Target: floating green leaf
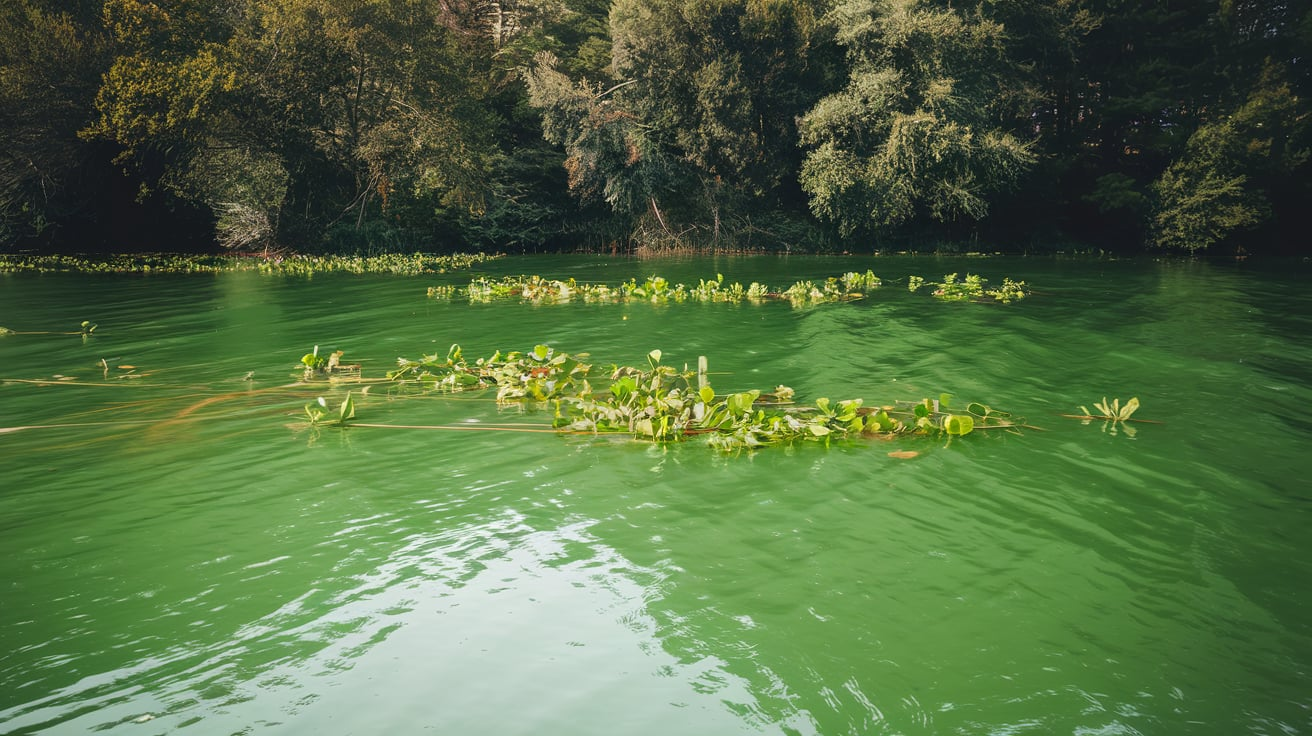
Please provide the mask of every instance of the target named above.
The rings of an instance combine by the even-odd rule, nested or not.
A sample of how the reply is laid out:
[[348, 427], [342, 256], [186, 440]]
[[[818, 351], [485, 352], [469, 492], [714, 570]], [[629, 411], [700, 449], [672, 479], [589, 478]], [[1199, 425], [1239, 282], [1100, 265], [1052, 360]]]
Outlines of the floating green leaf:
[[968, 434], [973, 431], [975, 425], [974, 420], [970, 415], [949, 415], [944, 418], [943, 426], [947, 434], [960, 436]]

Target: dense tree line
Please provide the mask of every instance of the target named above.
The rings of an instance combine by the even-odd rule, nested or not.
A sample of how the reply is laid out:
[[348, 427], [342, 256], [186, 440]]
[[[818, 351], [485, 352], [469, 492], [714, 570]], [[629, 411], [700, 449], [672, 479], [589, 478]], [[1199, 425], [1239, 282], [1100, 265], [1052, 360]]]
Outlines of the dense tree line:
[[274, 248], [339, 252], [425, 248], [543, 249], [680, 245], [775, 249], [844, 249], [980, 240], [1003, 248], [1075, 243], [1118, 249], [1305, 251], [1312, 218], [1311, 9], [1283, 0], [508, 0], [10, 0], [0, 11], [0, 249]]

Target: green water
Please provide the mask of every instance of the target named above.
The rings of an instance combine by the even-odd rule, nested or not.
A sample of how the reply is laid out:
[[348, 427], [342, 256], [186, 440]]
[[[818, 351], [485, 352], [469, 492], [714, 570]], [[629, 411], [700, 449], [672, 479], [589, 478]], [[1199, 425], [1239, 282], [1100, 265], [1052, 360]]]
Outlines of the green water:
[[[1312, 734], [1312, 500], [1311, 265], [838, 258], [617, 261], [583, 258], [498, 261], [483, 274], [539, 273], [610, 281], [657, 272], [678, 281], [713, 275], [778, 284], [869, 267], [889, 281], [965, 270], [1029, 280], [1040, 294], [1011, 306], [944, 304], [891, 285], [864, 302], [795, 310], [786, 305], [475, 305], [427, 300], [428, 279], [345, 276], [305, 280], [245, 275], [166, 277], [0, 276], [0, 325], [16, 330], [75, 330], [84, 318], [100, 324], [95, 335], [16, 335], [0, 338], [0, 378], [77, 378], [74, 382], [0, 384], [0, 426], [37, 428], [0, 432], [0, 732], [167, 734]], [[353, 428], [312, 433], [296, 416], [316, 393], [286, 388], [298, 357], [317, 343], [380, 376], [397, 357], [444, 351], [456, 341], [470, 357], [545, 343], [604, 362], [638, 362], [654, 347], [677, 365], [707, 354], [720, 391], [789, 384], [804, 398], [914, 399], [943, 392], [1016, 412], [1044, 431], [787, 448], [726, 457], [694, 443], [670, 448], [534, 433]], [[377, 390], [356, 404], [362, 422], [489, 428], [546, 421], [497, 408], [489, 396], [405, 400]], [[1107, 396], [1142, 400], [1135, 437], [1058, 416]]]

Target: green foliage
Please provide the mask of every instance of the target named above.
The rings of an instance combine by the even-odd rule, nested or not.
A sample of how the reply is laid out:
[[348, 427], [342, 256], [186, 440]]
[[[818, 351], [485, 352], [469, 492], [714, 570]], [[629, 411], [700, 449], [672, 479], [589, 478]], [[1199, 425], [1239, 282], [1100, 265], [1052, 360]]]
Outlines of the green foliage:
[[334, 426], [345, 427], [348, 421], [355, 418], [355, 407], [352, 392], [348, 391], [344, 398], [335, 409], [331, 408], [327, 400], [322, 396], [304, 407], [307, 420], [312, 426]]
[[[562, 303], [578, 300], [587, 303], [649, 302], [657, 304], [691, 302], [758, 303], [770, 300], [784, 300], [796, 307], [863, 299], [869, 291], [877, 290], [882, 282], [872, 271], [849, 272], [839, 277], [829, 277], [818, 283], [810, 280], [798, 281], [783, 290], [755, 282], [746, 286], [737, 282], [726, 283], [722, 273], [713, 280], [701, 279], [695, 286], [671, 282], [663, 277], [654, 275], [643, 280], [631, 279], [615, 286], [577, 281], [572, 278], [566, 280], [548, 279], [537, 275], [504, 277], [500, 279], [476, 278], [463, 289], [452, 286], [435, 286], [428, 289], [428, 297], [446, 299], [464, 297], [475, 303], [512, 298], [535, 304]], [[965, 281], [956, 282], [956, 274], [948, 274], [933, 295], [949, 301], [992, 299], [997, 302], [1006, 303], [1024, 298], [1029, 293], [1025, 283], [1005, 278], [997, 289], [985, 289], [985, 280], [977, 275], [968, 275]], [[913, 276], [914, 292], [925, 279]]]
[[988, 196], [1011, 185], [1034, 159], [1028, 147], [995, 121], [1010, 114], [998, 92], [1014, 69], [1005, 49], [1005, 28], [979, 14], [971, 15], [916, 0], [853, 0], [838, 4], [827, 20], [836, 27], [836, 39], [847, 48], [851, 68], [846, 88], [821, 100], [801, 121], [802, 142], [811, 148], [801, 169], [801, 183], [810, 196], [812, 211], [847, 234], [893, 226], [922, 215], [943, 223], [960, 218], [981, 219], [988, 213]]
[[[774, 191], [797, 165], [795, 119], [814, 99], [807, 64], [819, 2], [768, 2], [661, 0], [621, 0], [613, 5], [611, 17], [613, 45], [612, 61], [617, 77], [637, 83], [622, 93], [632, 112], [672, 145], [677, 157], [692, 164], [703, 183], [763, 194]], [[703, 191], [712, 206], [722, 192]]]
[[988, 289], [984, 292], [996, 301], [1005, 304], [1015, 300], [1019, 300], [1024, 298], [1030, 294], [1025, 281], [1015, 281], [1004, 276], [1003, 283], [995, 289]]
[[47, 239], [90, 207], [75, 185], [95, 167], [94, 155], [77, 136], [92, 114], [92, 101], [109, 61], [104, 35], [71, 12], [34, 0], [9, 0], [0, 7], [0, 248], [21, 240]]
[[968, 273], [962, 281], [957, 281], [957, 273], [952, 273], [944, 276], [944, 280], [933, 293], [936, 298], [946, 301], [961, 301], [977, 299], [983, 296], [984, 291], [981, 277]]
[[1130, 399], [1122, 406], [1118, 397], [1109, 404], [1105, 396], [1102, 401], [1093, 404], [1100, 414], [1091, 413], [1084, 405], [1079, 407], [1084, 416], [1078, 417], [1086, 420], [1099, 419], [1104, 420], [1103, 431], [1113, 435], [1122, 430], [1128, 437], [1133, 438], [1136, 434], [1136, 429], [1125, 423], [1132, 421], [1131, 417], [1140, 407], [1140, 403], [1137, 397]]
[[659, 147], [633, 113], [624, 110], [612, 95], [623, 87], [602, 88], [585, 81], [575, 84], [557, 68], [558, 60], [545, 53], [535, 59], [535, 65], [524, 73], [531, 105], [543, 111], [543, 134], [549, 141], [563, 146], [566, 153], [565, 165], [570, 190], [581, 199], [603, 201], [619, 213], [643, 212], [656, 195], [673, 187], [680, 177], [681, 166]]
[[1183, 156], [1172, 163], [1153, 186], [1160, 200], [1154, 219], [1156, 245], [1193, 252], [1225, 240], [1233, 234], [1267, 221], [1273, 214], [1268, 188], [1275, 183], [1292, 186], [1289, 180], [1309, 159], [1312, 149], [1312, 133], [1306, 103], [1293, 94], [1288, 84], [1282, 81], [1276, 68], [1268, 66], [1261, 83], [1239, 109], [1204, 124], [1190, 137]]
[[323, 371], [326, 367], [328, 362], [327, 358], [319, 355], [319, 347], [317, 344], [311, 353], [308, 353], [302, 356], [300, 363], [305, 366], [307, 373]]
[[1149, 210], [1150, 201], [1146, 195], [1138, 189], [1134, 178], [1118, 172], [1104, 175], [1096, 180], [1093, 191], [1084, 196], [1084, 200], [1096, 205], [1102, 215], [1128, 215], [1134, 217], [1140, 216]]
[[238, 248], [276, 244], [316, 247], [331, 226], [342, 221], [359, 230], [372, 220], [400, 220], [411, 227], [407, 240], [432, 223], [437, 208], [482, 209], [488, 170], [497, 157], [494, 120], [479, 100], [489, 92], [486, 71], [491, 47], [464, 47], [457, 23], [440, 4], [399, 0], [349, 4], [310, 0], [253, 0], [239, 13], [226, 13], [220, 6], [187, 3], [171, 12], [134, 0], [108, 0], [105, 11], [108, 25], [123, 52], [115, 59], [96, 98], [99, 116], [86, 134], [120, 144], [128, 158], [144, 163], [161, 154], [167, 164], [159, 184], [214, 211], [220, 244]]
[[[1062, 234], [1125, 249], [1144, 243], [1191, 253], [1221, 244], [1305, 250], [1311, 210], [1312, 87], [1305, 69], [1312, 12], [1297, 4], [1192, 0], [1130, 4], [1114, 0], [991, 0], [965, 5], [937, 0], [521, 0], [493, 3], [422, 0], [243, 0], [237, 3], [131, 0], [68, 3], [11, 0], [0, 8], [0, 249], [129, 247], [168, 240], [236, 249], [346, 254], [414, 251], [441, 243], [482, 250], [581, 248], [655, 252], [693, 248], [855, 251], [875, 239], [984, 240], [1019, 247]], [[173, 233], [173, 221], [206, 231]]]
[[933, 294], [937, 298], [944, 301], [981, 301], [988, 297], [999, 303], [1007, 303], [1025, 298], [1028, 294], [1025, 282], [1004, 278], [1002, 285], [994, 289], [985, 289], [986, 280], [976, 274], [968, 274], [958, 282], [956, 273], [945, 275], [942, 283], [938, 284]]
[[291, 178], [279, 157], [270, 152], [247, 147], [226, 147], [204, 148], [197, 152], [188, 169], [180, 175], [180, 187], [208, 206], [216, 215], [216, 239], [222, 247], [232, 250], [248, 251], [276, 247], [279, 217]]
[[459, 346], [453, 344], [444, 359], [434, 354], [414, 360], [398, 358], [398, 367], [387, 374], [390, 381], [413, 381], [429, 391], [455, 392], [496, 387], [499, 402], [519, 400], [546, 401], [569, 393], [588, 394], [591, 390], [586, 378], [591, 366], [582, 362], [586, 355], [573, 356], [555, 351], [542, 344], [527, 352], [500, 352], [471, 364], [466, 361]]
[[311, 353], [304, 354], [299, 361], [303, 368], [303, 380], [308, 382], [317, 378], [325, 377], [331, 380], [337, 380], [345, 376], [359, 377], [361, 366], [353, 364], [349, 365], [340, 362], [345, 351], [339, 350], [335, 351], [325, 356], [320, 354], [318, 344]]
[[548, 406], [553, 412], [552, 426], [563, 432], [626, 435], [641, 440], [663, 443], [699, 439], [720, 450], [730, 451], [801, 442], [829, 442], [835, 439], [900, 435], [959, 438], [981, 427], [1017, 428], [1008, 415], [973, 402], [964, 413], [947, 413], [947, 395], [910, 404], [867, 407], [861, 399], [835, 401], [818, 397], [812, 406], [796, 406], [792, 389], [781, 385], [771, 392], [755, 389], [719, 394], [705, 380], [705, 370], [680, 370], [662, 362], [662, 351], [650, 351], [645, 366], [612, 366], [600, 374], [584, 361], [585, 355], [572, 356], [540, 344], [530, 351], [501, 353], [470, 363], [454, 344], [445, 357], [430, 355], [414, 360], [399, 358], [398, 368], [389, 373], [390, 380], [440, 393], [496, 389], [497, 402]]
[[311, 276], [317, 273], [380, 273], [400, 275], [440, 274], [467, 269], [502, 256], [481, 254], [461, 254], [441, 255], [413, 253], [366, 256], [331, 256], [281, 255], [272, 257], [223, 255], [189, 256], [166, 254], [119, 255], [101, 259], [93, 259], [71, 256], [16, 256], [0, 255], [0, 273], [28, 272], [137, 273], [205, 273], [256, 272], [270, 275]]
[[1105, 396], [1102, 401], [1094, 404], [1095, 408], [1100, 411], [1102, 415], [1092, 415], [1085, 406], [1080, 406], [1081, 411], [1087, 415], [1119, 422], [1128, 421], [1141, 405], [1137, 397], [1129, 399], [1123, 407], [1120, 403], [1119, 398], [1115, 399], [1109, 404]]
[[542, 111], [544, 137], [564, 147], [570, 190], [582, 200], [603, 202], [632, 220], [631, 236], [653, 250], [678, 248], [690, 241], [718, 244], [723, 238], [746, 239], [772, 233], [751, 219], [761, 202], [775, 202], [788, 186], [799, 161], [794, 120], [815, 100], [814, 71], [807, 65], [815, 24], [814, 3], [664, 0], [645, 2], [623, 0], [613, 4], [610, 15], [612, 44], [610, 69], [617, 82], [569, 78], [554, 55], [542, 52], [525, 72], [530, 105]]

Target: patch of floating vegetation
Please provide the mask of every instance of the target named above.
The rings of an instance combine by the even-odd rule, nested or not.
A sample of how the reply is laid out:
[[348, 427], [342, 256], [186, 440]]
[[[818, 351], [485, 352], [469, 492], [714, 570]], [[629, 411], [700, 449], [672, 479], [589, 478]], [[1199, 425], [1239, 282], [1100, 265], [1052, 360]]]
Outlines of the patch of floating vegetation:
[[67, 255], [0, 255], [0, 273], [32, 272], [123, 273], [206, 273], [251, 272], [274, 275], [307, 276], [322, 273], [420, 275], [439, 274], [468, 269], [485, 262], [503, 257], [499, 254], [386, 254], [366, 256], [270, 255], [255, 254], [189, 255], [157, 254], [123, 254], [98, 258]]
[[[595, 367], [586, 353], [567, 354], [542, 344], [523, 352], [501, 352], [469, 362], [456, 344], [446, 354], [397, 359], [397, 367], [382, 377], [363, 377], [361, 364], [343, 364], [344, 350], [321, 353], [318, 345], [298, 361], [299, 381], [254, 389], [254, 370], [240, 379], [249, 385], [240, 391], [225, 390], [195, 401], [196, 393], [185, 394], [192, 402], [164, 419], [130, 418], [96, 421], [82, 418], [108, 409], [94, 408], [71, 417], [79, 421], [0, 427], [0, 434], [29, 430], [105, 426], [147, 426], [156, 431], [185, 421], [210, 421], [214, 414], [197, 415], [201, 409], [242, 403], [243, 415], [251, 398], [315, 395], [326, 386], [347, 392], [332, 401], [322, 395], [304, 406], [304, 420], [317, 432], [320, 427], [553, 433], [558, 435], [623, 437], [661, 445], [697, 440], [726, 453], [809, 441], [827, 445], [835, 440], [922, 438], [953, 440], [991, 429], [1017, 434], [1024, 429], [1039, 429], [982, 403], [953, 404], [951, 395], [869, 404], [860, 398], [835, 401], [823, 396], [802, 405], [789, 385], [720, 392], [711, 385], [706, 357], [700, 356], [696, 368], [667, 366], [659, 349], [648, 352], [645, 364]], [[357, 421], [357, 396], [370, 411], [376, 407], [369, 389], [387, 386], [387, 400], [472, 392], [492, 392], [497, 406], [516, 407], [527, 417], [549, 413], [550, 422], [486, 426], [365, 423]], [[78, 381], [78, 377], [56, 374], [48, 378], [0, 378], [0, 383], [43, 386], [124, 386], [122, 379], [145, 379], [158, 372], [101, 358], [94, 367], [102, 381]], [[1102, 399], [1096, 415], [1082, 406], [1080, 415], [1060, 415], [1089, 422], [1102, 419], [1104, 432], [1135, 437], [1130, 423], [1162, 424], [1153, 420], [1131, 418], [1141, 405], [1136, 397], [1124, 403]], [[170, 402], [174, 397], [132, 402], [138, 409]], [[897, 449], [887, 455], [902, 459], [917, 457], [920, 451]], [[175, 389], [185, 386], [157, 384], [153, 380], [140, 383]], [[85, 321], [82, 335], [88, 336], [95, 325]]]
[[[551, 428], [559, 433], [581, 435], [619, 435], [660, 444], [699, 440], [719, 450], [730, 451], [813, 441], [827, 443], [834, 439], [867, 438], [887, 439], [905, 435], [947, 438], [960, 437], [982, 429], [1020, 430], [1026, 424], [980, 403], [970, 403], [959, 411], [949, 411], [949, 394], [913, 402], [867, 405], [861, 398], [836, 401], [821, 396], [809, 404], [798, 404], [789, 386], [720, 393], [711, 386], [705, 357], [700, 358], [696, 370], [665, 365], [660, 350], [648, 352], [646, 365], [592, 366], [586, 353], [572, 355], [541, 344], [526, 352], [511, 351], [468, 362], [457, 344], [443, 356], [435, 354], [413, 359], [402, 358], [386, 378], [399, 386], [437, 394], [474, 391], [495, 391], [496, 402], [551, 412]], [[305, 407], [310, 424], [411, 429], [449, 429], [453, 427], [353, 423], [358, 408], [349, 390], [345, 398], [332, 404], [323, 396]], [[316, 374], [332, 378], [333, 369], [314, 352], [302, 359], [309, 378]]]
[[[700, 279], [695, 285], [672, 282], [656, 274], [640, 281], [634, 278], [616, 285], [543, 278], [538, 275], [497, 278], [478, 277], [465, 286], [435, 286], [428, 288], [428, 296], [437, 299], [467, 298], [471, 302], [513, 299], [535, 304], [553, 304], [577, 301], [588, 303], [619, 303], [632, 302], [671, 303], [695, 302], [758, 303], [773, 300], [785, 301], [797, 306], [857, 300], [882, 286], [882, 280], [868, 269], [865, 273], [851, 272], [817, 281], [803, 280], [782, 288], [752, 282], [746, 285], [736, 282], [727, 283], [721, 273], [713, 280]], [[1030, 292], [1025, 282], [1005, 278], [999, 287], [988, 288], [986, 279], [971, 273], [958, 282], [956, 273], [946, 275], [940, 283], [927, 282], [920, 276], [909, 277], [908, 287], [913, 293], [926, 283], [934, 287], [933, 296], [944, 301], [969, 301], [1007, 303], [1025, 298]]]

